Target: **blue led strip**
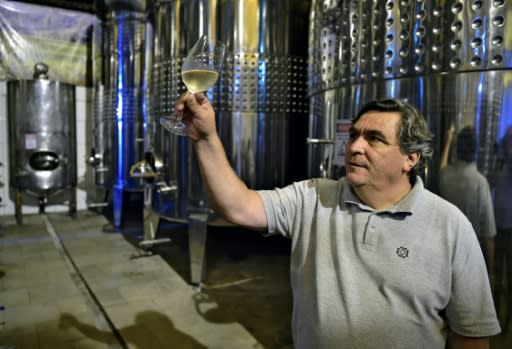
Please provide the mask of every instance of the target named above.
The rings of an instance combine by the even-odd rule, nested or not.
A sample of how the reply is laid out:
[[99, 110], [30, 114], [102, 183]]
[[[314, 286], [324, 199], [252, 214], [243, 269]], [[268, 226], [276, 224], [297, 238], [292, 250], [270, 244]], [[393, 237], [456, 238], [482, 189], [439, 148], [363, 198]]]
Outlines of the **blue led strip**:
[[123, 176], [124, 170], [123, 147], [124, 143], [123, 126], [123, 77], [123, 68], [124, 64], [123, 49], [123, 19], [120, 18], [118, 24], [118, 34], [117, 47], [118, 63], [117, 86], [117, 104], [116, 111], [117, 133], [117, 173], [116, 186], [120, 188], [124, 188]]

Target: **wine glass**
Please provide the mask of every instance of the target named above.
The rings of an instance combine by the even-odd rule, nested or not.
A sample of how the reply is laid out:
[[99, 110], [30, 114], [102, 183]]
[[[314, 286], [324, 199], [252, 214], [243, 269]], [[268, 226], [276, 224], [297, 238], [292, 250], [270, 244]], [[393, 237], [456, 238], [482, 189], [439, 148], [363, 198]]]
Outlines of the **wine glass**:
[[[188, 53], [182, 65], [181, 72], [182, 79], [189, 93], [194, 93], [206, 91], [215, 84], [218, 78], [222, 62], [224, 58], [225, 46], [223, 43], [212, 40], [207, 36], [203, 34]], [[173, 115], [160, 118], [160, 123], [165, 129], [178, 135], [185, 135], [184, 130], [186, 126], [181, 119], [183, 114], [177, 113]]]

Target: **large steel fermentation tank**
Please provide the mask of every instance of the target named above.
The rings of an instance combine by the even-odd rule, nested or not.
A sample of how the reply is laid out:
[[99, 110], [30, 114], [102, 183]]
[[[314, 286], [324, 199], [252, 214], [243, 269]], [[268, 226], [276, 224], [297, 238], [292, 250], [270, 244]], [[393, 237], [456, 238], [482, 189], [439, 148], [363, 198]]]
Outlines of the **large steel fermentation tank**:
[[341, 156], [347, 123], [364, 103], [372, 99], [390, 97], [407, 99], [418, 106], [426, 116], [434, 136], [435, 154], [434, 160], [424, 174], [427, 185], [435, 191], [438, 186], [439, 156], [447, 129], [453, 126], [456, 131], [469, 124], [476, 129], [479, 142], [478, 167], [484, 174], [488, 174], [496, 144], [512, 121], [509, 113], [512, 96], [510, 85], [512, 74], [512, 26], [509, 15], [512, 8], [512, 2], [503, 0], [487, 1], [360, 1], [314, 0], [310, 16], [310, 66], [309, 77], [310, 119], [308, 161], [308, 176], [339, 177], [343, 172], [344, 160]]
[[15, 213], [18, 223], [22, 224], [22, 212], [23, 192], [38, 199], [40, 212], [43, 212], [48, 198], [65, 189], [69, 190], [69, 209], [72, 214], [76, 209], [76, 198], [77, 172], [76, 167], [75, 86], [64, 82], [48, 80], [46, 73], [48, 69], [45, 64], [37, 64], [33, 80], [12, 80], [7, 82], [7, 107], [9, 130], [9, 139], [10, 185], [15, 191]]
[[103, 26], [102, 62], [97, 69], [102, 69], [101, 82], [95, 87], [94, 143], [95, 147], [89, 161], [95, 168], [95, 174], [96, 184], [103, 186], [109, 191], [113, 210], [114, 225], [117, 229], [122, 226], [126, 196], [132, 193], [143, 193], [143, 187], [138, 179], [130, 176], [130, 168], [143, 157], [144, 149], [144, 139], [146, 119], [143, 100], [145, 87], [147, 82], [146, 56], [146, 15], [143, 9], [128, 7], [123, 1], [111, 1]]
[[229, 159], [236, 172], [249, 187], [256, 189], [268, 189], [287, 184], [306, 175], [306, 145], [308, 108], [307, 93], [307, 41], [308, 1], [240, 1], [191, 0], [187, 1], [156, 1], [150, 15], [154, 27], [153, 69], [148, 97], [148, 131], [146, 135], [147, 152], [144, 160], [136, 171], [140, 176], [148, 178], [144, 219], [146, 239], [155, 239], [160, 218], [188, 224], [192, 283], [200, 283], [204, 272], [204, 249], [207, 225], [230, 225], [209, 207], [192, 145], [186, 137], [175, 136], [162, 129], [158, 123], [160, 117], [173, 112], [176, 100], [185, 90], [180, 75], [181, 65], [188, 51], [199, 37], [204, 34], [227, 44], [227, 53], [217, 85], [207, 92], [216, 112], [219, 133]]

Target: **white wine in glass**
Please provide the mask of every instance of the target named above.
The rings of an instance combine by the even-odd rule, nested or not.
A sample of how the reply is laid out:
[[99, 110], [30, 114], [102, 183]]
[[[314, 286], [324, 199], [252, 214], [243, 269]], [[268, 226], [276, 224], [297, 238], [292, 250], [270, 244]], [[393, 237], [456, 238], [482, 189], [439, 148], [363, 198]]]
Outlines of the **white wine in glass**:
[[218, 78], [218, 72], [210, 70], [183, 70], [181, 74], [183, 82], [187, 87], [188, 91], [192, 93], [205, 91], [209, 88], [214, 85]]
[[[196, 93], [206, 91], [215, 84], [218, 78], [224, 56], [225, 49], [225, 45], [217, 41], [212, 41], [205, 34], [197, 41], [187, 55], [181, 69], [181, 73], [182, 79], [189, 93]], [[162, 117], [160, 120], [161, 125], [166, 129], [178, 135], [185, 135], [184, 130], [186, 126], [181, 120], [182, 114], [177, 114], [167, 117]]]

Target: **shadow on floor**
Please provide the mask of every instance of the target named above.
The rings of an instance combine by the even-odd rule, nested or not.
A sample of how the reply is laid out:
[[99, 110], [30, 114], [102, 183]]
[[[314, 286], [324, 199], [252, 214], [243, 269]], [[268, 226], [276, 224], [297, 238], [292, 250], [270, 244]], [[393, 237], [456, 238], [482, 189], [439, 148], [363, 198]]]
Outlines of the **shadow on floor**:
[[[208, 321], [214, 323], [239, 323], [259, 342], [266, 348], [273, 349], [291, 347], [291, 323], [292, 301], [289, 270], [290, 256], [290, 241], [281, 237], [264, 237], [259, 233], [236, 227], [216, 227], [208, 226], [206, 257], [206, 273], [203, 286], [194, 299], [197, 312]], [[161, 220], [156, 238], [169, 238], [172, 242], [155, 245], [146, 251], [153, 255], [158, 255], [183, 278], [186, 283], [190, 283], [190, 267], [188, 245], [187, 225]], [[123, 227], [120, 231], [128, 242], [135, 246], [143, 239], [142, 217], [139, 212], [124, 215], [131, 218], [123, 220]], [[141, 249], [141, 257], [145, 253]], [[105, 232], [109, 232], [108, 227]]]
[[[164, 314], [154, 311], [144, 311], [137, 314], [132, 325], [117, 329], [125, 345], [135, 349], [175, 348], [186, 349], [206, 349], [206, 346], [198, 342], [190, 336], [176, 329], [172, 321]], [[59, 324], [61, 328], [66, 328], [73, 327], [89, 338], [102, 343], [112, 345], [118, 344], [118, 340], [112, 334], [111, 330], [103, 331], [99, 330], [94, 326], [80, 321], [74, 316], [70, 314], [62, 314]]]
[[[237, 228], [211, 228], [208, 235], [207, 252], [207, 274], [202, 292], [197, 294], [195, 298], [196, 309], [206, 320], [217, 323], [228, 322], [237, 322], [241, 324], [261, 343], [267, 348], [279, 348], [292, 343], [291, 334], [291, 323], [292, 299], [289, 280], [290, 246], [289, 240], [279, 237], [264, 237], [258, 233]], [[208, 306], [213, 303], [216, 307]]]

